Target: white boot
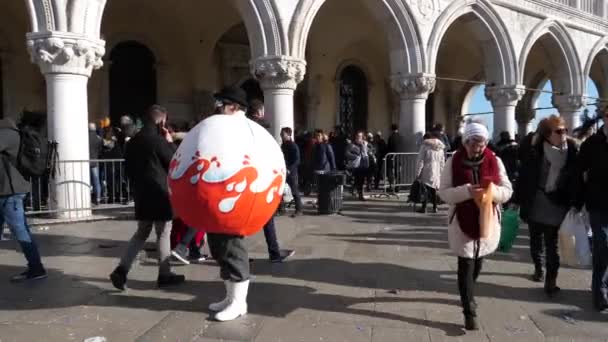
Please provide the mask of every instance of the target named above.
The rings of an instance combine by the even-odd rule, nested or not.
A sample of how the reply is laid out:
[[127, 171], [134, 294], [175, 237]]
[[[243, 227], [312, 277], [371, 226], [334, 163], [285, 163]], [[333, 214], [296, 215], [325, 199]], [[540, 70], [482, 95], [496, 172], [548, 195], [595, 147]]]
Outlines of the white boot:
[[225, 309], [217, 313], [215, 317], [216, 321], [230, 321], [235, 319], [247, 313], [247, 296], [248, 292], [249, 280], [246, 281], [234, 283], [231, 285], [230, 290], [228, 294], [230, 299], [230, 303]]
[[217, 312], [224, 310], [230, 303], [231, 300], [230, 295], [233, 282], [226, 280], [224, 282], [226, 293], [225, 297], [222, 301], [214, 303], [211, 303], [208, 307], [210, 311]]

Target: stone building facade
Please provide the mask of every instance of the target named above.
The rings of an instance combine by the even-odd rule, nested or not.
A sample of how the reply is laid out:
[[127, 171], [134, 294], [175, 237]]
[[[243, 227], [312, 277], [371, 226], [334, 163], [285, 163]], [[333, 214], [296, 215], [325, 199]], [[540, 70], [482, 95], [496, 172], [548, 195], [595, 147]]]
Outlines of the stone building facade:
[[139, 115], [150, 103], [160, 103], [170, 109], [172, 121], [186, 123], [209, 110], [211, 94], [225, 84], [237, 84], [246, 88], [251, 97], [263, 97], [274, 135], [285, 125], [298, 129], [331, 128], [339, 123], [350, 130], [362, 129], [387, 131], [391, 123], [398, 123], [413, 152], [418, 138], [431, 123], [442, 122], [452, 134], [458, 129], [463, 111], [479, 84], [486, 84], [486, 96], [493, 106], [495, 132], [527, 131], [539, 93], [532, 90], [552, 81], [554, 106], [573, 128], [579, 124], [579, 112], [585, 103], [603, 101], [586, 97], [586, 81], [589, 76], [597, 86], [601, 98], [608, 98], [608, 0], [176, 0], [12, 0], [0, 2], [0, 65], [1, 105], [5, 116], [17, 116], [23, 108], [47, 112], [49, 137], [59, 142], [60, 157], [65, 160], [87, 160], [87, 122], [109, 116], [115, 119], [124, 114]]

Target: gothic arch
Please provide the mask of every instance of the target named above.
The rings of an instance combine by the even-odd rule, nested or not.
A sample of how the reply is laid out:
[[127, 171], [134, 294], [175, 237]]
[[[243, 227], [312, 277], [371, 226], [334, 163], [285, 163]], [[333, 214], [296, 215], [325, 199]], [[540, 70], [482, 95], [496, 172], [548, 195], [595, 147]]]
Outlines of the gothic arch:
[[278, 11], [274, 2], [269, 0], [234, 0], [233, 2], [240, 13], [247, 29], [251, 50], [252, 60], [262, 56], [276, 56], [288, 54], [288, 48], [287, 31], [283, 26], [278, 17]]
[[[593, 65], [597, 58], [601, 55], [608, 53], [608, 36], [604, 36], [596, 43], [591, 51], [588, 56], [584, 71], [583, 78], [591, 77], [591, 73]], [[607, 90], [608, 84], [597, 85], [602, 90]], [[602, 64], [604, 68], [608, 69], [608, 63], [606, 63], [606, 59], [604, 59]], [[585, 94], [587, 91], [587, 82], [585, 82]], [[600, 94], [601, 98], [604, 94]], [[608, 83], [608, 80], [605, 81]]]
[[[135, 41], [140, 43], [145, 46], [152, 51], [156, 59], [156, 64], [161, 65], [167, 61], [165, 55], [160, 47], [160, 45], [155, 42], [153, 38], [147, 35], [139, 33], [129, 32], [120, 32], [112, 35], [106, 39], [106, 50], [109, 54], [116, 46], [124, 42], [129, 41]], [[109, 58], [109, 55], [108, 55], [104, 58]]]
[[480, 38], [490, 38], [494, 43], [494, 51], [491, 52], [491, 58], [495, 58], [499, 64], [498, 69], [491, 75], [486, 74], [486, 78], [494, 78], [493, 81], [501, 85], [513, 85], [517, 84], [518, 68], [515, 52], [507, 27], [488, 0], [459, 0], [451, 3], [444, 11], [438, 19], [431, 34], [428, 45], [427, 52], [429, 58], [428, 69], [429, 73], [434, 74], [436, 66], [437, 58], [442, 40], [444, 36], [452, 24], [457, 20], [468, 14], [474, 15], [482, 24], [479, 34], [484, 36]]
[[563, 24], [553, 20], [547, 19], [536, 26], [528, 36], [523, 46], [519, 62], [519, 83], [524, 82], [526, 63], [530, 52], [535, 44], [542, 39], [547, 39], [551, 46], [547, 48], [552, 50], [549, 54], [553, 57], [552, 63], [560, 66], [556, 67], [566, 72], [563, 76], [552, 79], [554, 90], [559, 91], [565, 94], [583, 94], [585, 80], [582, 76], [581, 63], [574, 43], [566, 28]]
[[[408, 5], [403, 0], [364, 0], [363, 2], [380, 22], [384, 22], [387, 28], [389, 45], [391, 46], [391, 68], [392, 72], [406, 74], [422, 73], [425, 69], [425, 58], [419, 31]], [[289, 31], [289, 40], [291, 44], [290, 55], [298, 58], [305, 59], [305, 52], [310, 29], [315, 18], [322, 5], [329, 0], [302, 0], [298, 3]]]
[[63, 1], [55, 0], [25, 0], [28, 10], [31, 23], [31, 32], [47, 32], [51, 31], [68, 32], [82, 34], [87, 37], [98, 38], [104, 9], [106, 4], [106, 0], [91, 1], [73, 0], [67, 0]]

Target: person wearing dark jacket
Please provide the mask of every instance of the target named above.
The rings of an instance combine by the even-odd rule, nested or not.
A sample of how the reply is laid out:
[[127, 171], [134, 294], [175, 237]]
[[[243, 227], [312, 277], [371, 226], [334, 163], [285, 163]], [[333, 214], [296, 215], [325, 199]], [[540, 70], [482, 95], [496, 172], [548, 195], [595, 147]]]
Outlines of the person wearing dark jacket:
[[[560, 226], [568, 212], [574, 204], [574, 186], [576, 182], [576, 162], [578, 147], [573, 139], [568, 138], [564, 120], [557, 116], [553, 115], [540, 122], [537, 134], [533, 136], [528, 149], [522, 152], [522, 165], [515, 190], [515, 201], [520, 207], [520, 215], [523, 220], [528, 223], [530, 232], [530, 250], [535, 269], [533, 276], [533, 281], [540, 282], [545, 281], [544, 290], [549, 297], [554, 296], [561, 289], [556, 285], [560, 262], [558, 251], [558, 235]], [[543, 271], [543, 241], [546, 254], [546, 277]]]
[[[89, 127], [89, 160], [98, 160], [103, 147], [102, 139], [97, 134], [96, 124], [90, 122]], [[101, 188], [99, 168], [99, 162], [90, 162], [90, 173], [91, 183], [93, 190], [93, 204], [97, 205], [100, 203], [101, 195]]]
[[515, 182], [518, 173], [519, 167], [519, 146], [517, 142], [511, 138], [510, 133], [505, 131], [500, 133], [500, 139], [496, 145], [496, 154], [500, 157], [504, 164], [507, 170], [507, 173], [511, 182]]
[[584, 204], [589, 212], [593, 236], [592, 246], [593, 256], [592, 293], [594, 306], [599, 311], [608, 312], [608, 182], [608, 111], [603, 111], [602, 116], [605, 125], [596, 133], [585, 141], [581, 147], [577, 163], [577, 172], [579, 183], [577, 196], [577, 207], [581, 209]]
[[295, 215], [302, 215], [302, 203], [298, 187], [298, 170], [300, 163], [300, 155], [298, 146], [293, 141], [292, 136], [293, 130], [289, 127], [285, 127], [281, 129], [281, 137], [283, 142], [281, 147], [285, 160], [287, 172], [287, 177], [286, 181], [291, 189], [295, 202]]
[[394, 155], [389, 155], [392, 153], [401, 153], [406, 152], [404, 140], [400, 133], [399, 134], [398, 125], [394, 124], [391, 127], [392, 132], [388, 139], [387, 148], [387, 154], [389, 154], [387, 157], [387, 171], [388, 179], [390, 186], [390, 191], [395, 190], [393, 191], [398, 192], [399, 188], [395, 187], [395, 183], [397, 175], [401, 173], [401, 168], [399, 165], [395, 165], [395, 161], [396, 159]]
[[118, 266], [110, 276], [112, 283], [118, 290], [125, 290], [127, 275], [137, 255], [143, 247], [153, 227], [156, 231], [157, 239], [157, 248], [159, 255], [159, 270], [157, 285], [163, 287], [179, 284], [185, 282], [185, 277], [171, 272], [170, 262], [171, 250], [170, 242], [171, 226], [173, 215], [169, 197], [167, 178], [170, 161], [176, 149], [171, 136], [166, 128], [167, 114], [166, 109], [157, 105], [153, 105], [148, 112], [142, 130], [129, 141], [125, 155], [126, 171], [133, 189], [135, 208], [135, 215], [139, 227], [129, 242], [126, 252], [122, 257]]
[[380, 131], [379, 130], [373, 138], [373, 140], [375, 147], [376, 158], [378, 165], [376, 171], [375, 179], [375, 183], [374, 185], [376, 190], [379, 189], [379, 181], [383, 178], [384, 166], [385, 168], [384, 159], [387, 153], [387, 144], [385, 140], [384, 140]]
[[321, 130], [315, 130], [315, 139], [313, 151], [313, 172], [327, 172], [336, 170], [336, 162], [334, 152], [332, 146], [324, 141], [324, 132]]
[[20, 144], [20, 136], [19, 131], [13, 120], [7, 118], [0, 121], [0, 221], [7, 224], [13, 237], [17, 240], [26, 259], [28, 264], [27, 270], [18, 275], [12, 277], [10, 281], [17, 282], [47, 278], [47, 274], [41, 260], [37, 245], [30, 230], [25, 216], [24, 203], [25, 196], [30, 190], [30, 185], [16, 167]]

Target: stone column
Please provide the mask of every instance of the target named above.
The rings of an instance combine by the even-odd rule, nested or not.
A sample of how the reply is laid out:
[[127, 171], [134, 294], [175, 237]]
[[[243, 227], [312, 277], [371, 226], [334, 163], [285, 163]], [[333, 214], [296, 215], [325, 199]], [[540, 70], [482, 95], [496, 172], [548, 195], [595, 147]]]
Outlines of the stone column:
[[27, 46], [33, 62], [37, 64], [46, 79], [47, 93], [48, 139], [58, 143], [58, 162], [55, 178], [50, 180], [51, 186], [50, 206], [57, 211], [60, 218], [72, 219], [90, 216], [91, 198], [88, 139], [88, 114], [87, 83], [92, 71], [103, 66], [102, 57], [105, 52], [103, 41], [86, 38], [74, 34], [59, 32], [44, 32], [27, 34]]
[[584, 96], [580, 95], [553, 95], [552, 100], [553, 106], [557, 108], [559, 112], [561, 117], [566, 121], [566, 125], [571, 134], [574, 129], [581, 126], [581, 110], [586, 106], [586, 100]]
[[525, 87], [517, 85], [515, 86], [493, 86], [495, 87], [486, 86], [485, 93], [487, 100], [491, 102], [494, 110], [494, 132], [493, 137], [498, 138], [501, 132], [509, 132], [512, 138], [514, 138], [517, 130], [515, 111], [518, 101], [521, 100], [525, 92]]
[[407, 152], [417, 152], [418, 148], [426, 129], [426, 101], [430, 93], [434, 91], [436, 83], [434, 75], [426, 74], [418, 74], [416, 75], [395, 75], [391, 77], [391, 86], [399, 95], [400, 100], [399, 123], [399, 130], [405, 141]]
[[251, 72], [260, 82], [261, 87], [264, 93], [265, 109], [265, 118], [270, 125], [270, 133], [280, 142], [280, 131], [282, 127], [289, 127], [294, 128], [294, 92], [299, 82], [303, 80], [306, 69], [306, 61], [286, 56], [266, 56], [257, 59], [251, 62]]

